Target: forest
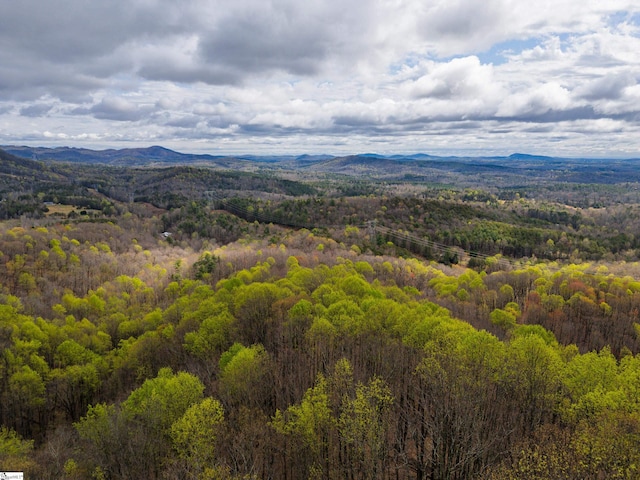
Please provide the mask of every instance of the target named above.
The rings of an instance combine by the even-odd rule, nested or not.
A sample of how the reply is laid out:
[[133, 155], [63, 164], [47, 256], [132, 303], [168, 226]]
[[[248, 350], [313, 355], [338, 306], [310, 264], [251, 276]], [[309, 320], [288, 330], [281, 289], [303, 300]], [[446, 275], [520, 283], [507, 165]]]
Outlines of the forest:
[[429, 179], [395, 181], [273, 168], [244, 171], [202, 166], [120, 167], [31, 161], [3, 153], [0, 180], [0, 471], [23, 471], [28, 479], [391, 479], [397, 480], [640, 479], [640, 206], [636, 184], [561, 182], [509, 186], [481, 182], [473, 187], [439, 183]]

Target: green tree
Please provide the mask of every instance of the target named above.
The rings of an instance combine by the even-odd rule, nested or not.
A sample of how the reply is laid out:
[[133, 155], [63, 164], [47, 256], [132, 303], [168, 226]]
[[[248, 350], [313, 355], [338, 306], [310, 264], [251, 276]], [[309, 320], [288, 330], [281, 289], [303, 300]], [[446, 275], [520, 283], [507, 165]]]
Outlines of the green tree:
[[273, 319], [273, 303], [292, 294], [288, 289], [282, 289], [271, 283], [252, 283], [238, 288], [235, 294], [234, 301], [234, 313], [237, 319], [238, 330], [239, 334], [243, 341], [249, 344], [265, 343]]
[[492, 311], [490, 315], [490, 319], [493, 324], [498, 326], [502, 328], [507, 331], [513, 329], [516, 325], [516, 316], [512, 312], [505, 310], [497, 308]]
[[39, 420], [38, 410], [44, 406], [46, 401], [45, 395], [46, 391], [46, 386], [45, 381], [40, 374], [26, 364], [15, 370], [9, 378], [8, 387], [9, 401], [17, 417], [16, 419], [21, 430], [30, 435], [34, 433], [32, 429]]
[[511, 411], [515, 406], [511, 397], [505, 392], [505, 385], [500, 379], [506, 353], [504, 346], [497, 338], [485, 332], [471, 330], [456, 332], [452, 335], [428, 343], [425, 347], [425, 356], [416, 369], [411, 385], [409, 402], [405, 404], [403, 413], [408, 419], [411, 443], [405, 448], [415, 452], [416, 479], [460, 479], [473, 478], [508, 451], [509, 443], [516, 426]]
[[82, 443], [78, 453], [79, 464], [77, 468], [85, 478], [91, 476], [91, 472], [102, 471], [107, 478], [153, 478], [158, 469], [152, 464], [158, 458], [150, 454], [152, 450], [149, 444], [163, 439], [148, 439], [142, 425], [134, 422], [119, 408], [114, 405], [98, 404], [89, 407], [87, 414], [74, 424]]
[[622, 398], [618, 381], [618, 362], [607, 347], [598, 352], [591, 352], [581, 355], [576, 355], [567, 363], [563, 377], [563, 383], [568, 392], [571, 404], [567, 412], [573, 421], [591, 417], [600, 413], [607, 408], [614, 407], [618, 402], [615, 398]]
[[[330, 432], [335, 423], [330, 406], [327, 381], [323, 375], [318, 375], [315, 385], [306, 391], [300, 404], [291, 406], [284, 412], [277, 410], [270, 424], [279, 433], [293, 437], [293, 442], [289, 444], [289, 449], [285, 463], [292, 462], [304, 471], [303, 475], [309, 478], [330, 478], [330, 460], [329, 453]], [[294, 465], [290, 465], [288, 470], [294, 470]]]
[[339, 421], [339, 429], [342, 440], [347, 447], [348, 457], [352, 472], [360, 472], [359, 477], [368, 480], [377, 479], [385, 470], [389, 446], [387, 442], [387, 434], [391, 423], [390, 408], [393, 403], [393, 396], [388, 386], [382, 379], [375, 377], [366, 384], [357, 384], [354, 398], [347, 398], [343, 403]]
[[172, 424], [192, 405], [202, 399], [204, 386], [196, 376], [185, 372], [174, 374], [170, 368], [163, 368], [158, 373], [157, 377], [145, 381], [142, 386], [132, 392], [122, 405], [123, 411], [127, 414], [141, 421], [156, 434], [167, 434]]
[[[214, 309], [211, 314], [206, 316], [202, 321], [197, 331], [189, 332], [185, 335], [184, 342], [186, 350], [203, 360], [210, 362], [216, 356], [221, 354], [224, 349], [228, 348], [235, 326], [235, 319], [225, 308], [221, 312], [219, 308]], [[196, 313], [198, 316], [202, 314], [203, 307], [201, 306]]]
[[215, 270], [220, 260], [217, 256], [214, 255], [209, 252], [206, 252], [193, 264], [192, 268], [194, 273], [194, 278], [198, 280], [205, 280], [211, 277], [212, 274]]
[[240, 344], [235, 344], [221, 356], [219, 382], [221, 399], [231, 405], [237, 406], [241, 404], [255, 408], [269, 402], [271, 389], [266, 382], [269, 371], [269, 359], [267, 353], [262, 345], [254, 345], [246, 348]]
[[198, 403], [194, 404], [187, 409], [183, 416], [173, 423], [170, 430], [170, 435], [178, 457], [177, 463], [188, 478], [201, 478], [206, 474], [209, 478], [215, 473], [217, 461], [215, 447], [219, 431], [224, 421], [224, 412], [221, 403], [210, 396]]
[[4, 426], [0, 426], [0, 466], [3, 471], [20, 471], [29, 473], [29, 470], [35, 467], [35, 463], [33, 459], [34, 444], [33, 440], [26, 440], [22, 438], [14, 431]]
[[89, 472], [98, 467], [110, 477], [125, 478], [156, 478], [160, 476], [163, 462], [170, 455], [172, 443], [171, 434], [171, 426], [186, 413], [189, 407], [203, 400], [204, 386], [198, 378], [185, 372], [173, 373], [168, 367], [160, 370], [157, 377], [145, 381], [142, 386], [132, 392], [119, 408], [113, 405], [99, 404], [89, 408], [87, 414], [75, 426], [80, 436], [85, 442], [85, 448], [80, 452]]
[[560, 401], [559, 395], [562, 377], [563, 363], [557, 346], [548, 345], [545, 339], [535, 334], [516, 336], [508, 345], [505, 375], [506, 379], [518, 401], [524, 433], [529, 433], [544, 422], [550, 420], [557, 409]]

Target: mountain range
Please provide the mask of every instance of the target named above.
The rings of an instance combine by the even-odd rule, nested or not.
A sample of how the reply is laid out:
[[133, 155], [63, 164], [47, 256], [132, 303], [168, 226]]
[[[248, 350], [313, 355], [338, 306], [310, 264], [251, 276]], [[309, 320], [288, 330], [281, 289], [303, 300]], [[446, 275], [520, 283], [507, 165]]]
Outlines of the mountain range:
[[[312, 174], [336, 174], [385, 180], [422, 181], [445, 183], [458, 182], [461, 177], [469, 181], [476, 177], [490, 179], [497, 185], [520, 184], [530, 184], [533, 179], [544, 181], [563, 181], [577, 183], [617, 183], [640, 182], [640, 158], [619, 159], [565, 158], [514, 153], [508, 156], [480, 156], [472, 157], [450, 156], [437, 156], [421, 153], [409, 155], [385, 155], [370, 153], [343, 156], [321, 155], [245, 155], [231, 156], [181, 153], [159, 146], [140, 148], [97, 150], [68, 147], [53, 148], [20, 146], [0, 146], [1, 150], [15, 157], [12, 164], [25, 168], [25, 159], [35, 161], [34, 168], [42, 170], [50, 162], [63, 163], [137, 167], [200, 166], [219, 169], [256, 172], [272, 169], [305, 172]], [[7, 159], [0, 157], [7, 169]]]

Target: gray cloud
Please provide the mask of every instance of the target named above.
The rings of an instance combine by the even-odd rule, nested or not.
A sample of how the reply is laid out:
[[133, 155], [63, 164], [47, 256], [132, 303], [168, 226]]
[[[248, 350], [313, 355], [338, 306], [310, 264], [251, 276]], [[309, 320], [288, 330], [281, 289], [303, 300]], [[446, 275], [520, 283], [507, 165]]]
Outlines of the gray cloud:
[[422, 35], [427, 39], [438, 42], [441, 46], [437, 50], [447, 51], [460, 49], [463, 43], [473, 42], [476, 49], [482, 49], [489, 46], [500, 37], [505, 24], [509, 19], [509, 11], [502, 0], [488, 0], [481, 2], [470, 0], [453, 0], [448, 2], [434, 2], [421, 19]]
[[603, 118], [603, 116], [596, 113], [591, 106], [586, 106], [582, 107], [577, 107], [564, 110], [549, 109], [544, 111], [534, 112], [528, 115], [514, 116], [504, 120], [532, 123], [555, 123], [579, 120], [594, 120], [599, 118]]
[[53, 106], [49, 104], [31, 104], [33, 105], [26, 106], [20, 109], [20, 115], [28, 117], [40, 117], [45, 115], [50, 112]]
[[125, 52], [138, 42], [156, 42], [175, 31], [188, 32], [188, 23], [177, 3], [163, 0], [155, 1], [134, 0], [130, 1], [87, 2], [83, 0], [25, 0], [20, 2], [0, 2], [0, 43], [3, 47], [0, 57], [0, 95], [13, 98], [36, 97], [48, 93], [65, 98], [79, 98], [83, 93], [95, 91], [106, 86], [106, 82], [111, 76], [133, 71], [134, 66]]
[[306, 29], [306, 23], [300, 18], [289, 18], [284, 14], [276, 16], [263, 16], [260, 12], [229, 21], [212, 32], [202, 40], [200, 46], [203, 57], [209, 63], [226, 65], [238, 70], [253, 72], [281, 70], [300, 75], [309, 75], [318, 72], [319, 63], [326, 57], [329, 47], [327, 39], [320, 34], [321, 30], [317, 28]]
[[50, 0], [43, 2], [36, 0], [23, 0], [19, 2], [2, 2], [0, 9], [0, 29], [4, 41], [8, 41], [15, 50], [40, 58], [45, 58], [54, 63], [72, 64], [81, 61], [93, 61], [112, 52], [118, 47], [129, 42], [133, 39], [144, 38], [151, 40], [178, 32], [188, 32], [189, 8], [182, 5], [193, 3], [188, 1], [178, 3], [167, 0], [139, 0], [95, 2], [87, 2], [83, 0]]
[[200, 117], [194, 116], [189, 115], [184, 117], [178, 118], [171, 118], [164, 122], [164, 125], [170, 127], [174, 127], [182, 129], [195, 129], [202, 120]]
[[201, 82], [214, 85], [233, 85], [242, 83], [242, 76], [239, 72], [230, 69], [198, 67], [192, 67], [176, 66], [166, 62], [155, 62], [144, 66], [137, 71], [144, 79], [159, 81], [166, 81], [182, 83], [194, 83]]
[[[302, 3], [290, 0], [267, 2], [240, 1], [233, 4], [222, 1], [187, 0], [178, 3], [167, 0], [146, 0], [95, 2], [80, 0], [26, 0], [21, 2], [3, 2], [0, 6], [0, 40], [7, 60], [0, 65], [0, 90], [30, 90], [35, 97], [43, 91], [35, 87], [49, 85], [55, 94], [64, 80], [71, 80], [76, 90], [93, 91], [101, 86], [100, 81], [122, 73], [137, 74], [151, 80], [193, 83], [236, 84], [249, 74], [277, 70], [296, 75], [309, 75], [319, 72], [320, 64], [330, 55], [350, 52], [353, 45], [360, 45], [363, 40], [349, 35], [359, 32], [366, 16], [366, 2], [353, 2], [349, 5], [328, 5], [323, 2]], [[189, 38], [196, 38], [196, 48], [190, 51], [177, 52], [174, 47]], [[60, 82], [44, 77], [48, 66], [56, 69]]]
[[636, 80], [630, 72], [626, 72], [621, 74], [608, 74], [590, 81], [576, 88], [575, 94], [579, 97], [591, 101], [604, 99], [611, 100], [615, 100], [620, 98], [626, 88], [637, 84]]
[[140, 106], [122, 97], [106, 97], [96, 104], [89, 108], [78, 108], [70, 112], [75, 115], [90, 115], [98, 119], [107, 120], [135, 122], [148, 117], [154, 112], [154, 106]]

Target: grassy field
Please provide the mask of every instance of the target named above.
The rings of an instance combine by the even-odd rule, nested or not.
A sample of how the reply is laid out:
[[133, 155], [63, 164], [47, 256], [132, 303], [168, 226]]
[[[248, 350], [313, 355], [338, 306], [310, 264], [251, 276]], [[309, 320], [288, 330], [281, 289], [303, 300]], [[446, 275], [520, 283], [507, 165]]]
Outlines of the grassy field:
[[48, 216], [68, 216], [70, 213], [75, 211], [76, 213], [80, 214], [81, 211], [85, 211], [88, 215], [89, 214], [100, 212], [97, 210], [82, 208], [80, 208], [73, 205], [61, 204], [47, 204], [46, 206], [49, 211], [45, 214]]

